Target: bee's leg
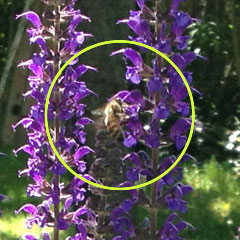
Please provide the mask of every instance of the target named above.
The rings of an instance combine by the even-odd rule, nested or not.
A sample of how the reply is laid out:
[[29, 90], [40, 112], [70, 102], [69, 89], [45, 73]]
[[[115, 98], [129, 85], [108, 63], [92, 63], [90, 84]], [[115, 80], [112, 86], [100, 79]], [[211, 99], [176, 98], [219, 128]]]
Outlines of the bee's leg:
[[129, 116], [125, 114], [122, 114], [121, 117], [121, 125], [127, 123], [129, 120]]
[[129, 116], [125, 113], [118, 113], [115, 115], [121, 119], [129, 119]]
[[124, 133], [122, 129], [120, 132], [119, 130], [119, 135], [118, 139], [119, 141], [123, 141], [124, 139]]
[[111, 131], [113, 132], [109, 132], [111, 133], [109, 134], [112, 139], [116, 139], [117, 140], [121, 135], [121, 131]]

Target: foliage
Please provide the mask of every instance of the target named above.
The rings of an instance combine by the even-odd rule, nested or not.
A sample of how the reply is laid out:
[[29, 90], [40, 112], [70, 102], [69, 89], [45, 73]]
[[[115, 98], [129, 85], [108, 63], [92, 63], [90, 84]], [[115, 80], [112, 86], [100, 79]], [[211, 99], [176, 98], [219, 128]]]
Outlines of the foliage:
[[[19, 0], [21, 1], [7, 0], [8, 1], [1, 0], [0, 2], [0, 6], [1, 12], [0, 21], [3, 23], [0, 28], [0, 53], [1, 57], [0, 62], [0, 67], [1, 73], [7, 60], [8, 49], [12, 41], [17, 27], [15, 23], [14, 25], [14, 16], [15, 12], [22, 11], [23, 1]], [[11, 28], [10, 24], [12, 24]]]
[[[197, 108], [197, 114], [204, 126], [205, 130], [203, 134], [195, 134], [195, 138], [191, 145], [191, 154], [197, 152], [199, 160], [204, 159], [208, 159], [209, 155], [214, 155], [218, 161], [228, 160], [230, 158], [238, 158], [239, 152], [234, 149], [226, 149], [226, 144], [230, 135], [239, 128], [239, 102], [240, 102], [238, 69], [240, 66], [235, 64], [236, 61], [233, 53], [238, 51], [233, 46], [233, 39], [232, 35], [234, 26], [232, 25], [231, 18], [232, 13], [229, 8], [230, 1], [213, 0], [215, 1], [202, 1], [202, 11], [199, 10], [197, 16], [203, 18], [202, 22], [191, 26], [188, 33], [193, 37], [189, 43], [189, 49], [200, 52], [208, 58], [208, 63], [193, 63], [189, 69], [193, 71], [196, 82], [196, 87], [203, 92], [203, 96], [198, 99], [195, 99]], [[235, 8], [237, 15], [236, 22], [236, 26], [240, 26], [240, 7], [238, 1], [233, 1], [235, 4]], [[200, 8], [201, 1], [198, 5], [194, 6], [194, 9]], [[240, 48], [240, 43], [237, 47]]]
[[[8, 197], [1, 202], [1, 206], [3, 206], [3, 213], [0, 219], [0, 224], [1, 228], [0, 233], [0, 239], [10, 240], [14, 240], [18, 239], [22, 236], [28, 234], [36, 235], [36, 236], [40, 235], [42, 230], [35, 226], [31, 229], [27, 229], [25, 226], [25, 222], [26, 214], [22, 215], [23, 214], [16, 215], [15, 211], [19, 206], [24, 205], [27, 201], [32, 204], [38, 205], [40, 203], [40, 199], [34, 198], [29, 199], [26, 193], [26, 186], [28, 183], [28, 178], [19, 178], [17, 173], [22, 166], [25, 160], [26, 162], [27, 154], [21, 153], [17, 157], [13, 154], [10, 146], [4, 146], [3, 151], [7, 153], [7, 158], [1, 158], [0, 164], [1, 174], [0, 172], [1, 188], [1, 192]], [[63, 237], [67, 237], [68, 235], [72, 234], [76, 231], [72, 228], [70, 232], [69, 230]], [[51, 231], [51, 228], [44, 227], [43, 231]], [[65, 180], [68, 180], [69, 176], [67, 176]]]
[[189, 238], [199, 240], [200, 239], [204, 240], [211, 239], [233, 239], [233, 236], [240, 222], [239, 208], [240, 206], [239, 198], [240, 190], [239, 186], [240, 182], [240, 178], [233, 172], [228, 163], [219, 164], [213, 156], [211, 159], [205, 162], [202, 166], [197, 168], [189, 165], [185, 170], [185, 181], [187, 184], [191, 183], [195, 190], [193, 194], [188, 199], [190, 211], [186, 215], [186, 219], [196, 226], [196, 233]]

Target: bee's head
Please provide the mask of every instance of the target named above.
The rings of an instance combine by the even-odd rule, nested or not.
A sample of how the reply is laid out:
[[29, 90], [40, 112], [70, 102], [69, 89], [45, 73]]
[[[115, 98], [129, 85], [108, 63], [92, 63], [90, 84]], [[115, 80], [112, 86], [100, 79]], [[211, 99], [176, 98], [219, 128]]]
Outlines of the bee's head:
[[114, 113], [118, 113], [122, 112], [122, 104], [120, 100], [121, 99], [115, 99], [112, 103], [112, 110]]
[[117, 103], [121, 106], [122, 106], [122, 100], [118, 97], [114, 99], [116, 102]]

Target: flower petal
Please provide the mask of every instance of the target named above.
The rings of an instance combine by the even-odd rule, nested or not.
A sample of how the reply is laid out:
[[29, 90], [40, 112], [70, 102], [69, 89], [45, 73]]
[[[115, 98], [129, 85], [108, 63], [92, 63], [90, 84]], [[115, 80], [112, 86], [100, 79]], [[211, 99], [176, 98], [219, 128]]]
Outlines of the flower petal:
[[26, 19], [27, 19], [38, 29], [40, 29], [42, 25], [41, 21], [37, 13], [36, 13], [32, 11], [28, 11], [28, 12], [23, 13], [16, 16], [16, 20], [17, 19], [21, 17], [26, 17]]

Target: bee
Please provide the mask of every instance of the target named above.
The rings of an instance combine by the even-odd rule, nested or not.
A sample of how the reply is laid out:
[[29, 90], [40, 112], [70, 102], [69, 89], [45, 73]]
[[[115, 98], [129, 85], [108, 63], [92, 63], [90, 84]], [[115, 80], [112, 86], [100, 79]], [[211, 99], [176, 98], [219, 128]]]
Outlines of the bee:
[[[124, 135], [122, 127], [123, 124], [127, 122], [128, 118], [128, 117], [125, 111], [127, 104], [123, 102], [119, 99], [118, 98], [114, 98], [107, 103], [102, 107], [100, 109], [101, 110], [103, 114], [101, 115], [103, 115], [101, 119], [100, 124], [98, 124], [98, 128], [101, 129], [101, 128], [105, 128], [110, 137], [116, 140], [117, 140], [123, 137]], [[97, 111], [99, 112], [99, 108]]]

